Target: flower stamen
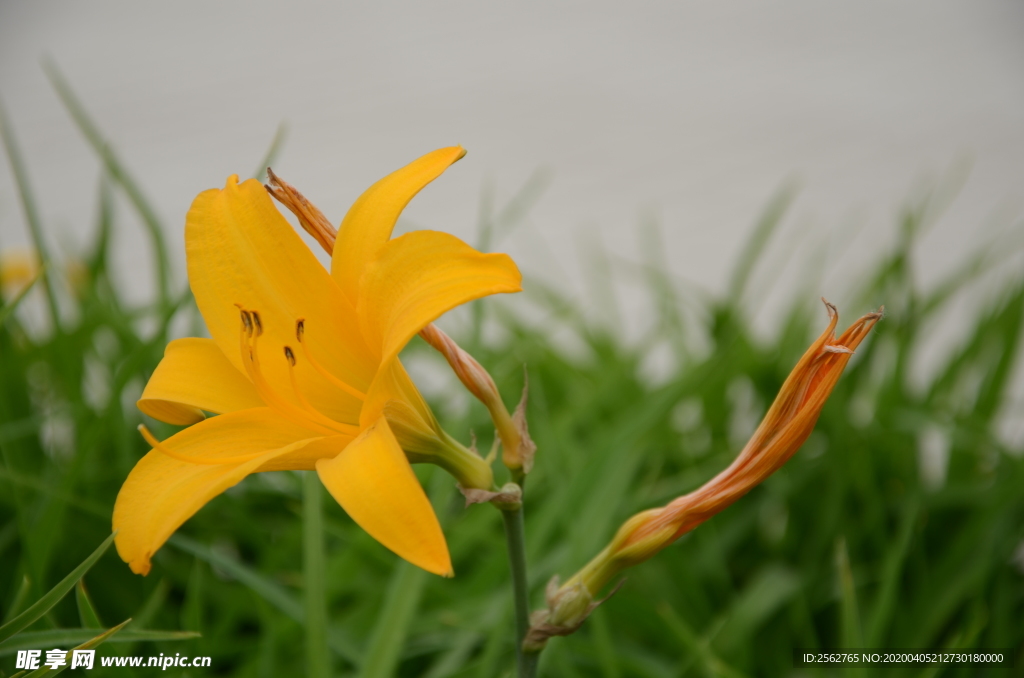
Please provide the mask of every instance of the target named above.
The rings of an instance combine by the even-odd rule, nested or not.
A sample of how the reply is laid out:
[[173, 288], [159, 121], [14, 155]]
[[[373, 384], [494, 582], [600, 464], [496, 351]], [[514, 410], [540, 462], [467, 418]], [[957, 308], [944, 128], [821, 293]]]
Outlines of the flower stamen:
[[239, 306], [242, 320], [242, 328], [240, 334], [240, 349], [247, 374], [264, 402], [298, 425], [313, 429], [324, 435], [333, 435], [350, 432], [340, 430], [337, 423], [330, 419], [331, 425], [326, 425], [311, 418], [307, 412], [280, 397], [272, 388], [262, 373], [258, 356], [257, 341], [262, 332], [262, 324], [256, 311], [248, 311]]
[[299, 318], [296, 322], [296, 337], [302, 349], [305, 358], [313, 368], [333, 385], [354, 397], [362, 401], [366, 400], [366, 394], [339, 379], [330, 373], [317, 362], [313, 357], [310, 350], [304, 340], [304, 319]]
[[302, 408], [313, 420], [321, 423], [326, 426], [335, 427], [340, 427], [341, 431], [353, 435], [357, 435], [360, 429], [356, 426], [340, 423], [329, 418], [314, 407], [303, 394], [299, 386], [295, 373], [296, 360], [293, 350], [288, 346], [284, 346], [284, 353], [289, 365], [289, 376], [293, 391]]
[[243, 463], [261, 456], [266, 452], [259, 452], [246, 455], [241, 455], [229, 457], [219, 457], [215, 458], [195, 457], [177, 452], [158, 441], [145, 425], [141, 424], [137, 427], [142, 436], [151, 447], [161, 453], [183, 462], [202, 465], [219, 465]]

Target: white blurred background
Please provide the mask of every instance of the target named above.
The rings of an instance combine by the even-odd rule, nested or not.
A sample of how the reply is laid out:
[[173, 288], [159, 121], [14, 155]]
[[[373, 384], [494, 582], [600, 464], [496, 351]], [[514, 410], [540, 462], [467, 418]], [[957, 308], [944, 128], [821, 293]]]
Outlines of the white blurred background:
[[[233, 173], [251, 176], [282, 121], [288, 137], [273, 167], [338, 222], [359, 192], [381, 176], [435, 147], [461, 143], [470, 154], [411, 203], [402, 226], [446, 229], [475, 244], [483, 194], [499, 207], [532, 177], [548, 182], [523, 224], [493, 245], [514, 255], [526, 274], [560, 285], [582, 299], [591, 290], [583, 263], [603, 246], [627, 279], [630, 261], [641, 261], [641, 223], [659, 223], [665, 243], [662, 253], [682, 281], [723, 293], [732, 263], [769, 199], [784, 185], [796, 186], [796, 198], [769, 253], [770, 262], [799, 247], [784, 269], [766, 267], [757, 284], [780, 283], [763, 301], [758, 321], [770, 328], [773, 307], [796, 294], [848, 302], [855, 277], [892, 244], [899, 210], [924, 190], [962, 181], [959, 195], [919, 248], [920, 273], [926, 285], [984, 238], [1010, 228], [1024, 209], [1024, 3], [999, 0], [702, 2], [347, 3], [188, 1], [156, 3], [121, 0], [4, 0], [0, 5], [0, 94], [25, 156], [46, 227], [58, 249], [70, 253], [87, 241], [95, 218], [99, 162], [73, 125], [39, 64], [47, 56], [59, 67], [153, 203], [169, 229], [179, 284], [183, 284], [182, 223], [192, 197]], [[128, 208], [122, 208], [118, 268], [140, 299], [152, 291], [145, 237]], [[23, 246], [29, 241], [8, 165], [0, 164], [0, 248]], [[645, 321], [636, 291], [620, 283], [613, 289], [631, 324]], [[800, 288], [802, 264], [816, 258], [826, 275], [810, 289]], [[845, 308], [846, 319], [867, 309]]]

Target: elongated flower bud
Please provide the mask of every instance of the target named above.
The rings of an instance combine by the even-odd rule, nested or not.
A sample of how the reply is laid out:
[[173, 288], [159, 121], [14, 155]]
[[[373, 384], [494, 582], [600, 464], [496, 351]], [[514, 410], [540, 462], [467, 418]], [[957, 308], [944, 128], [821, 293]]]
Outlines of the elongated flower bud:
[[[675, 499], [666, 506], [637, 513], [621, 526], [608, 546], [557, 590], [549, 593], [549, 608], [536, 613], [528, 640], [533, 651], [538, 651], [550, 636], [572, 633], [594, 607], [593, 598], [614, 577], [627, 568], [643, 562], [743, 496], [788, 461], [809, 436], [827, 399], [855, 349], [882, 315], [881, 311], [863, 316], [836, 340], [834, 333], [838, 318], [835, 307], [825, 301], [830, 320], [828, 327], [803, 355], [784, 383], [776, 399], [750, 440], [731, 465], [695, 491]], [[580, 612], [564, 624], [565, 609]], [[550, 607], [550, 600], [557, 604], [557, 608]]]
[[528, 473], [531, 468], [536, 447], [529, 435], [525, 419], [526, 387], [521, 401], [514, 414], [510, 415], [491, 376], [476, 360], [440, 329], [432, 324], [420, 331], [420, 337], [444, 356], [464, 386], [488, 409], [502, 444], [503, 462], [507, 467], [515, 472]]
[[296, 216], [302, 228], [314, 238], [328, 254], [332, 254], [337, 236], [337, 230], [320, 210], [306, 199], [296, 188], [281, 179], [268, 166], [267, 173], [270, 184], [265, 186], [266, 190], [283, 205]]

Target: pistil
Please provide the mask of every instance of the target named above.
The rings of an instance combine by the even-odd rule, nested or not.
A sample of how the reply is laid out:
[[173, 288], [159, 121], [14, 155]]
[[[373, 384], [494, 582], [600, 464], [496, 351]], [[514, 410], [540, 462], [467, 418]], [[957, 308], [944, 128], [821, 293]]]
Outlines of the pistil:
[[246, 455], [240, 455], [228, 457], [207, 458], [203, 457], [195, 457], [177, 452], [158, 441], [145, 425], [140, 424], [138, 429], [145, 440], [152, 448], [166, 455], [183, 462], [202, 465], [215, 465], [236, 464], [246, 462], [265, 454], [265, 452], [259, 452]]

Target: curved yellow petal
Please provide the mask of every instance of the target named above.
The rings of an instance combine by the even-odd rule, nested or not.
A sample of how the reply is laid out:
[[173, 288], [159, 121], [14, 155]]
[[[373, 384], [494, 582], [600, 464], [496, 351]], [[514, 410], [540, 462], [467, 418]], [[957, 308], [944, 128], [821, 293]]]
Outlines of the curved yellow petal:
[[305, 341], [317, 361], [332, 375], [364, 393], [377, 367], [354, 324], [354, 311], [331, 277], [272, 203], [263, 185], [253, 179], [240, 184], [233, 175], [224, 188], [206, 191], [196, 198], [186, 218], [185, 237], [189, 282], [212, 337], [230, 362], [242, 373], [247, 372], [240, 349], [240, 307], [259, 313], [263, 332], [257, 341], [261, 368], [268, 384], [283, 398], [297, 405], [283, 348], [290, 345], [299, 357], [295, 373], [304, 395], [316, 407], [335, 420], [355, 422], [361, 405], [359, 399], [338, 389], [303, 360], [297, 346], [296, 320], [305, 319]]
[[199, 422], [205, 418], [203, 410], [219, 414], [264, 406], [252, 383], [230, 363], [213, 340], [201, 338], [184, 338], [171, 341], [167, 346], [163, 358], [151, 376], [137, 404], [140, 410], [154, 418], [170, 424], [182, 426]]
[[367, 263], [373, 259], [378, 249], [389, 240], [400, 213], [414, 196], [455, 162], [465, 156], [465, 150], [460, 146], [439, 149], [427, 154], [380, 180], [364, 192], [352, 206], [341, 223], [333, 251], [331, 273], [350, 302], [356, 303], [359, 281]]
[[384, 414], [384, 409], [389, 401], [400, 401], [410, 406], [422, 425], [423, 433], [428, 435], [440, 427], [434, 415], [399, 360], [396, 359], [382, 365], [369, 391], [360, 416], [360, 425], [364, 427], [370, 426]]
[[[385, 420], [382, 417], [333, 458], [322, 458], [315, 463], [318, 474], [330, 493], [353, 519], [357, 523], [380, 543], [411, 563], [435, 574], [452, 577], [453, 571], [445, 539], [431, 505]], [[320, 449], [338, 449], [330, 439], [314, 442], [310, 447]]]
[[517, 292], [521, 290], [521, 274], [512, 259], [504, 254], [482, 254], [452, 235], [433, 231], [415, 231], [396, 238], [381, 247], [375, 260], [369, 264], [361, 281], [357, 306], [361, 328], [370, 347], [379, 351], [383, 363], [393, 358], [418, 331], [447, 311], [468, 301], [492, 294]]
[[[115, 543], [119, 554], [137, 574], [147, 574], [150, 568], [150, 558], [178, 527], [209, 501], [251, 473], [259, 471], [313, 468], [319, 452], [309, 447], [309, 442], [319, 440], [267, 408], [254, 408], [213, 417], [183, 430], [162, 443], [177, 454], [213, 462], [220, 458], [236, 459], [251, 454], [253, 458], [240, 463], [200, 464], [183, 461], [153, 449], [137, 463], [122, 486], [115, 503], [113, 515], [113, 528], [117, 533]], [[350, 438], [339, 436], [336, 446], [344, 445]]]

